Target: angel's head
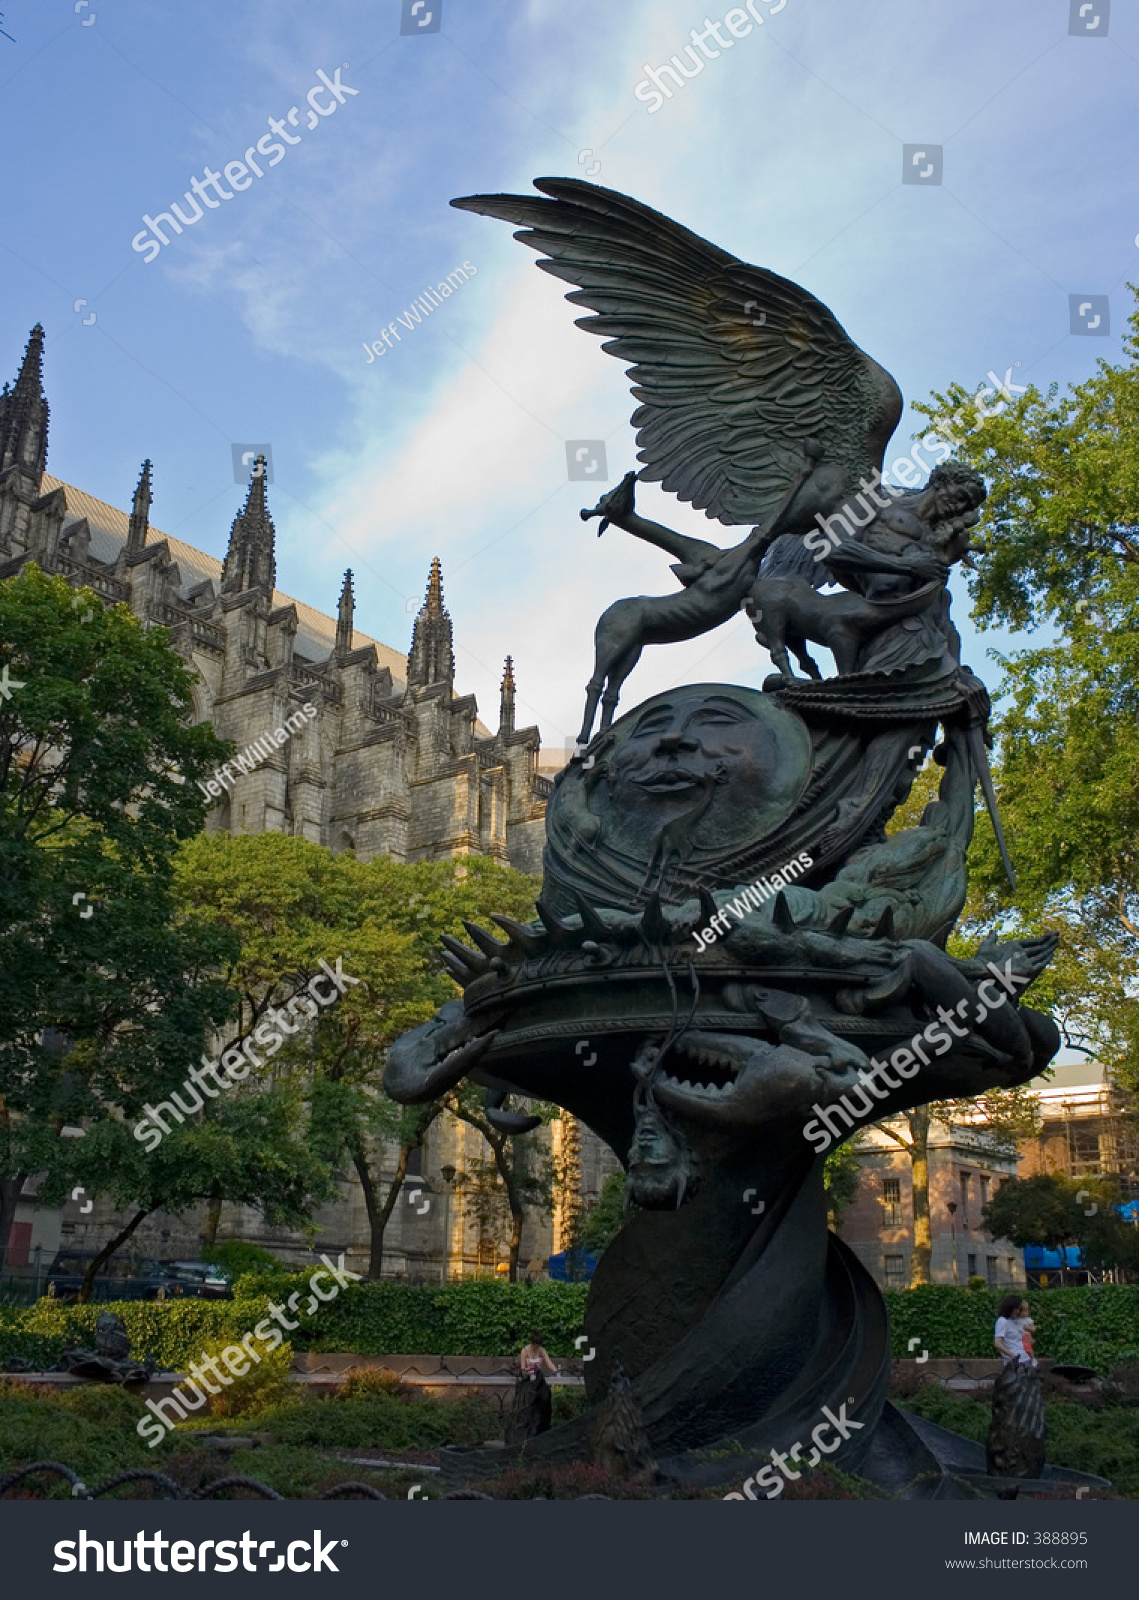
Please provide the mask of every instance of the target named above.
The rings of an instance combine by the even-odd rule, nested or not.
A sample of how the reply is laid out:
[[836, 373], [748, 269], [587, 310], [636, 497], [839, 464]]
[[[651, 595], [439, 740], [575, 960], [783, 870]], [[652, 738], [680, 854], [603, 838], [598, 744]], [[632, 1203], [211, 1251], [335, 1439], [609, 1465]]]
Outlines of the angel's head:
[[948, 462], [935, 468], [931, 474], [925, 489], [926, 496], [932, 496], [934, 516], [933, 520], [944, 522], [963, 517], [977, 510], [987, 497], [986, 484], [975, 470], [957, 462]]

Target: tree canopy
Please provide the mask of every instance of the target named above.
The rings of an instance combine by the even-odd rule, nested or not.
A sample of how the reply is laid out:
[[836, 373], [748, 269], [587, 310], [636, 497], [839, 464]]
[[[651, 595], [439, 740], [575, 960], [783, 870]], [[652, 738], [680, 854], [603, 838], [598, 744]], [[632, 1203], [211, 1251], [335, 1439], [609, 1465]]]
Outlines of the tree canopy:
[[[385, 1230], [399, 1196], [408, 1160], [444, 1107], [438, 1102], [423, 1106], [398, 1106], [381, 1090], [385, 1052], [395, 1037], [426, 1021], [457, 992], [438, 955], [441, 934], [464, 937], [463, 919], [486, 922], [492, 910], [525, 917], [533, 907], [535, 880], [480, 856], [410, 863], [379, 856], [364, 864], [350, 852], [335, 854], [306, 839], [269, 833], [255, 836], [202, 835], [186, 844], [177, 861], [177, 888], [185, 914], [202, 918], [235, 941], [236, 951], [224, 978], [240, 998], [232, 1029], [236, 1038], [252, 1037], [320, 972], [323, 960], [357, 980], [296, 1039], [289, 1039], [266, 1063], [262, 1083], [290, 1084], [307, 1109], [310, 1147], [332, 1171], [347, 1162], [362, 1185], [372, 1236], [371, 1276], [381, 1272]], [[447, 1108], [479, 1128], [489, 1142], [495, 1172], [471, 1172], [488, 1191], [504, 1176], [512, 1211], [521, 1196], [533, 1204], [538, 1166], [518, 1164], [481, 1114], [481, 1092], [466, 1084], [449, 1097]]]
[[[1059, 955], [1033, 991], [1057, 1015], [1067, 1043], [1101, 1059], [1119, 1085], [1139, 1090], [1139, 475], [1139, 315], [1131, 314], [1121, 363], [1098, 362], [1095, 374], [1063, 394], [1030, 388], [999, 414], [956, 436], [957, 455], [980, 470], [991, 488], [971, 560], [970, 591], [979, 627], [1003, 624], [1043, 634], [1041, 641], [1001, 659], [1004, 675], [998, 707], [994, 769], [1000, 804], [1019, 879], [1015, 897], [1004, 882], [987, 818], [980, 820], [971, 858], [970, 915], [1034, 931], [1052, 927], [1063, 934]], [[971, 417], [976, 402], [956, 383], [920, 408], [943, 432]]]
[[[206, 725], [191, 725], [193, 673], [170, 646], [164, 629], [147, 630], [124, 605], [106, 609], [92, 591], [76, 591], [30, 564], [0, 587], [0, 1248], [6, 1241], [19, 1191], [30, 1172], [45, 1174], [40, 1193], [48, 1199], [76, 1180], [110, 1182], [116, 1162], [99, 1162], [98, 1151], [115, 1145], [141, 1101], [157, 1084], [180, 1080], [201, 1052], [207, 1032], [225, 1013], [231, 1000], [216, 971], [228, 952], [216, 929], [175, 916], [171, 882], [174, 852], [203, 825], [204, 800], [196, 784], [229, 749]], [[87, 1127], [88, 1138], [64, 1137], [64, 1128]]]

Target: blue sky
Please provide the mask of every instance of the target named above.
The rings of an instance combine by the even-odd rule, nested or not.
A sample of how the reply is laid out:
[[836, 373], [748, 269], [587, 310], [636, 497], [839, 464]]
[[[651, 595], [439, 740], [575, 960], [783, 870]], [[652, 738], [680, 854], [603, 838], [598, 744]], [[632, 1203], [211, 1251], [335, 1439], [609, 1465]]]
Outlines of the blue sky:
[[[355, 569], [358, 626], [404, 650], [432, 555], [440, 554], [456, 633], [458, 681], [492, 721], [504, 654], [515, 655], [520, 722], [534, 721], [560, 747], [578, 726], [596, 615], [618, 595], [671, 589], [665, 557], [612, 531], [600, 543], [576, 512], [597, 497], [592, 485], [567, 482], [565, 439], [605, 439], [611, 484], [635, 463], [625, 378], [505, 225], [448, 208], [453, 195], [526, 190], [535, 175], [588, 176], [661, 209], [735, 254], [804, 283], [896, 378], [909, 400], [1015, 366], [1015, 381], [1075, 383], [1118, 354], [1132, 280], [1139, 279], [1139, 178], [1134, 153], [1139, 83], [1139, 0], [1097, 0], [1089, 35], [1069, 34], [1070, 0], [753, 0], [764, 19], [652, 114], [634, 87], [729, 6], [681, 0], [423, 0], [440, 30], [400, 35], [402, 0], [241, 0], [173, 9], [130, 0], [0, 3], [0, 131], [4, 160], [0, 372], [13, 374], [31, 323], [44, 321], [52, 418], [49, 470], [113, 504], [128, 505], [142, 457], [154, 460], [154, 524], [221, 557], [241, 494], [230, 460], [234, 441], [272, 444], [280, 587], [333, 611], [345, 566]], [[238, 159], [296, 105], [292, 146], [246, 190], [217, 205], [148, 263], [130, 241], [206, 170]], [[648, 653], [626, 689], [626, 706], [679, 680], [761, 681], [769, 666], [740, 617], [708, 638]], [[368, 363], [363, 346], [466, 259], [478, 272], [382, 358]], [[1069, 294], [1110, 296], [1110, 337], [1070, 334]], [[902, 184], [904, 145], [944, 147], [941, 184]], [[676, 526], [728, 537], [655, 489], [639, 490], [639, 508]], [[305, 106], [319, 70], [358, 91], [318, 121]], [[970, 663], [992, 682], [996, 670], [970, 627], [958, 586], [957, 617]], [[907, 447], [918, 420], [908, 412], [889, 455]]]

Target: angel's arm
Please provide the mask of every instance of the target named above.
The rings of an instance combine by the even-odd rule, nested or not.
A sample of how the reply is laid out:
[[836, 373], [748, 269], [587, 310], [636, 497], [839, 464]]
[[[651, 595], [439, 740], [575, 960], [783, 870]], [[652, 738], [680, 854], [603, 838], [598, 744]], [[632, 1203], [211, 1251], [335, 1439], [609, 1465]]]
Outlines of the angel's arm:
[[839, 545], [826, 554], [827, 564], [841, 582], [849, 575], [889, 575], [929, 581], [935, 579], [944, 581], [948, 574], [948, 564], [926, 550], [909, 557], [896, 557], [864, 545], [853, 539], [844, 537]]

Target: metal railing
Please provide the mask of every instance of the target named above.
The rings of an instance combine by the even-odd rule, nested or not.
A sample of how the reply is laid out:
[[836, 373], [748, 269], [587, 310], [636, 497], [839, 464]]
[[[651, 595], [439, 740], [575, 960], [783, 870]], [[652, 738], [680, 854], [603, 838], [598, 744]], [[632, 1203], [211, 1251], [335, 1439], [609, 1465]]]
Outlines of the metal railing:
[[35, 1245], [30, 1252], [31, 1259], [25, 1266], [17, 1267], [5, 1263], [4, 1252], [0, 1252], [0, 1304], [12, 1306], [28, 1306], [33, 1304], [42, 1296], [49, 1263], [44, 1258], [44, 1251], [42, 1245]]

